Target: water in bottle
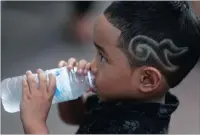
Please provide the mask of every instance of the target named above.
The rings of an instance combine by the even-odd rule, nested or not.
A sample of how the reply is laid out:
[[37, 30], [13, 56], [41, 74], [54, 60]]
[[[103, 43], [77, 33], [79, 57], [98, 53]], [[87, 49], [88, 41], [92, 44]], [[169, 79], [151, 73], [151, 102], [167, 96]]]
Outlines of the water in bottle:
[[[77, 69], [76, 67], [70, 70], [69, 70], [65, 67], [61, 68], [58, 68], [44, 71], [48, 82], [48, 75], [51, 73], [55, 74], [56, 78], [56, 88], [52, 103], [53, 104], [65, 101], [74, 100], [78, 98], [83, 95], [84, 91], [89, 88], [94, 88], [94, 76], [90, 73], [92, 72], [88, 71], [87, 75], [83, 75], [77, 74]], [[5, 79], [1, 83], [1, 97], [3, 106], [5, 110], [6, 111], [12, 113], [20, 111], [20, 105], [22, 94], [22, 80], [27, 78], [24, 74], [23, 76], [14, 77]], [[38, 86], [39, 79], [37, 74], [34, 74], [36, 81]]]

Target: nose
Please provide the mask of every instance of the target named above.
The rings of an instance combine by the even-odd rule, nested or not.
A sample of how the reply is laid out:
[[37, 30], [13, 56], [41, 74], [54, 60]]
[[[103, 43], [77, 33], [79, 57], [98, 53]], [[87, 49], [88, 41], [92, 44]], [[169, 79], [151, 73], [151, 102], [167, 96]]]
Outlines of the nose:
[[91, 63], [91, 70], [92, 74], [96, 75], [97, 73], [97, 64], [95, 59], [93, 59]]

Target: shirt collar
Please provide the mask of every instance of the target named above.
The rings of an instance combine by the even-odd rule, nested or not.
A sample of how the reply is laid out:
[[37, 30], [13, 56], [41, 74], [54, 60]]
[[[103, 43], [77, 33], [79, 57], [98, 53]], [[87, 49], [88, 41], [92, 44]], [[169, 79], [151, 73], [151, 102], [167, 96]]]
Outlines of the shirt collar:
[[169, 92], [167, 92], [165, 96], [165, 102], [161, 103], [155, 102], [143, 102], [134, 100], [130, 101], [131, 100], [127, 101], [107, 102], [99, 101], [99, 105], [100, 105], [102, 109], [104, 109], [112, 111], [113, 109], [116, 110], [116, 109], [121, 111], [132, 112], [139, 112], [144, 114], [147, 115], [159, 117], [169, 117], [177, 108], [179, 104], [179, 102], [176, 96], [173, 95]]

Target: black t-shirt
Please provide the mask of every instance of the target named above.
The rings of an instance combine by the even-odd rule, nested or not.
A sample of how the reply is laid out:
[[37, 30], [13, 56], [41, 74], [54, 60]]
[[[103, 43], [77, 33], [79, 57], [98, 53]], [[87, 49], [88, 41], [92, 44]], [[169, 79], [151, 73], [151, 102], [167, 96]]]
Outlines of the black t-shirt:
[[145, 102], [147, 103], [136, 101], [129, 101], [107, 102], [101, 102], [97, 96], [90, 97], [87, 102], [88, 110], [85, 115], [85, 119], [76, 134], [159, 134], [163, 133], [164, 134], [168, 133], [168, 129], [171, 115], [176, 109], [178, 107], [179, 103], [178, 99], [173, 95], [171, 93], [167, 93], [165, 97], [165, 104], [157, 103]]

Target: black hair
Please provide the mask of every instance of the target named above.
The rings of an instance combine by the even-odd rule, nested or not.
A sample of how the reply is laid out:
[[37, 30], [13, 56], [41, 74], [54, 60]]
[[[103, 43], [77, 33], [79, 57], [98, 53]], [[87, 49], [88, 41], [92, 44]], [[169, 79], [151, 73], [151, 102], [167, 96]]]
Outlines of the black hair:
[[123, 2], [117, 1], [119, 2], [114, 2], [105, 10], [104, 14], [107, 19], [112, 25], [121, 30], [121, 34], [119, 40], [119, 47], [124, 51], [128, 58], [131, 66], [140, 66], [145, 65], [152, 66], [158, 69], [165, 77], [169, 86], [174, 87], [179, 84], [196, 64], [199, 58], [200, 54], [200, 30], [199, 21], [192, 10], [188, 2], [182, 1], [139, 1], [129, 1]]

